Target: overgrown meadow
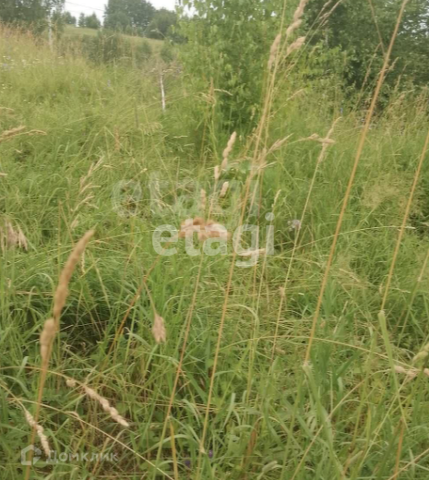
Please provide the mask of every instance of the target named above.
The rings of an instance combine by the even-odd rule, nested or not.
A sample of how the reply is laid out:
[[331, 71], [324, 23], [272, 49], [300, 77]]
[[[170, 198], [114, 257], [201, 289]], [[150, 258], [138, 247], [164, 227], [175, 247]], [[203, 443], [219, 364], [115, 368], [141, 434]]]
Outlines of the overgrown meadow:
[[[264, 62], [263, 95], [246, 128], [235, 132], [220, 121], [222, 102], [228, 95], [182, 66], [180, 51], [159, 56], [159, 46], [143, 58], [123, 53], [114, 62], [98, 63], [61, 43], [51, 50], [45, 41], [4, 27], [0, 34], [0, 479], [91, 479], [296, 480], [333, 479], [409, 480], [429, 477], [429, 371], [424, 369], [428, 351], [429, 185], [427, 91], [395, 90], [381, 109], [376, 84], [350, 98], [331, 78], [304, 79], [300, 58], [307, 47], [282, 26], [283, 36], [268, 44]], [[259, 227], [256, 245], [250, 231], [242, 233], [240, 251], [231, 238], [206, 233], [208, 225], [224, 225], [232, 235], [244, 224]], [[176, 252], [165, 256], [153, 241], [161, 225], [176, 227], [180, 238], [164, 232], [162, 246]], [[205, 245], [222, 241], [226, 250], [212, 256]], [[197, 254], [189, 255], [188, 246], [192, 237]], [[388, 72], [388, 65], [378, 78], [379, 86]]]

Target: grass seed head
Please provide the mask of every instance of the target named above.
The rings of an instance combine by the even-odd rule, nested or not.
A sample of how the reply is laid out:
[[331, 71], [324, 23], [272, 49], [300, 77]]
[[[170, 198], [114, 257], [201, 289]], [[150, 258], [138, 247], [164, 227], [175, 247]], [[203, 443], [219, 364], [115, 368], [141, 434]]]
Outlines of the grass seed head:
[[54, 296], [54, 301], [53, 316], [58, 325], [62, 309], [64, 308], [68, 294], [68, 286], [74, 270], [88, 243], [94, 234], [94, 231], [90, 230], [84, 235], [76, 245], [69, 257], [61, 273], [58, 286]]
[[154, 325], [153, 323], [152, 333], [155, 340], [158, 344], [167, 342], [166, 341], [166, 333], [165, 322], [163, 318], [159, 315], [155, 313]]
[[47, 364], [49, 360], [50, 353], [55, 336], [57, 331], [55, 322], [53, 318], [46, 320], [45, 324], [40, 336], [40, 343], [42, 362], [43, 364]]
[[271, 70], [275, 63], [275, 62], [279, 48], [281, 41], [282, 36], [280, 32], [276, 37], [271, 47], [270, 51], [270, 55], [268, 65], [269, 70]]
[[236, 132], [233, 132], [223, 153], [223, 159], [221, 167], [222, 170], [226, 170], [228, 165], [229, 156], [231, 153], [233, 149], [235, 142], [236, 142], [237, 134]]
[[47, 457], [49, 457], [51, 452], [50, 445], [47, 437], [44, 433], [44, 428], [36, 422], [34, 418], [31, 414], [31, 413], [24, 409], [24, 412], [27, 423], [33, 428], [35, 429], [37, 434], [39, 438], [43, 449]]

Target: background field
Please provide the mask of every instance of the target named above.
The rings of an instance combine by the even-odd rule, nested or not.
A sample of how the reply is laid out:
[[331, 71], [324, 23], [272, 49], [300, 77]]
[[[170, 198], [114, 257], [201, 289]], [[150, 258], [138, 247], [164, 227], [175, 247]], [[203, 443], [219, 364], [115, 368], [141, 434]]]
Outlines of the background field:
[[[366, 103], [356, 108], [335, 84], [300, 82], [300, 76], [284, 75], [275, 90], [269, 128], [262, 139], [266, 159], [249, 220], [261, 226], [260, 249], [266, 245], [268, 225], [274, 225], [274, 256], [261, 255], [254, 268], [234, 268], [231, 242], [227, 255], [189, 257], [180, 239], [176, 256], [159, 257], [152, 246], [153, 231], [162, 224], [179, 226], [187, 218], [209, 215], [233, 231], [237, 226], [254, 153], [255, 130], [239, 133], [226, 170], [216, 182], [214, 172], [232, 132], [218, 127], [215, 112], [223, 93], [214, 89], [201, 90], [190, 72], [174, 59], [167, 64], [158, 54], [163, 42], [152, 41], [153, 55], [143, 64], [95, 64], [78, 53], [53, 50], [31, 36], [3, 28], [0, 40], [0, 224], [3, 234], [0, 269], [0, 479], [24, 478], [20, 451], [30, 443], [30, 428], [25, 420], [23, 407], [34, 414], [40, 377], [40, 332], [51, 311], [59, 274], [75, 244], [88, 229], [96, 231], [74, 273], [53, 352], [38, 421], [56, 452], [114, 454], [115, 461], [65, 461], [52, 465], [40, 459], [32, 469], [31, 478], [66, 479], [118, 478], [123, 479], [337, 479], [406, 480], [427, 478], [429, 469], [428, 381], [423, 363], [411, 360], [428, 342], [429, 165], [425, 160], [407, 216], [407, 205], [428, 130], [426, 90], [392, 93], [387, 106], [374, 115], [352, 189], [314, 335], [311, 330], [333, 238], [364, 125]], [[65, 379], [72, 378], [102, 393], [131, 426], [121, 427], [78, 386], [67, 387]], [[201, 207], [201, 189], [205, 189], [209, 200], [227, 180], [237, 188], [218, 201], [221, 208]], [[167, 341], [159, 346], [151, 335], [155, 309], [165, 320]], [[406, 225], [382, 316], [380, 312], [404, 215]], [[8, 244], [8, 225], [25, 236], [28, 246]], [[162, 73], [167, 109], [162, 111], [160, 80]], [[309, 364], [304, 362], [310, 337], [313, 343]], [[3, 133], [22, 126], [18, 134]], [[65, 40], [78, 31], [67, 30]]]

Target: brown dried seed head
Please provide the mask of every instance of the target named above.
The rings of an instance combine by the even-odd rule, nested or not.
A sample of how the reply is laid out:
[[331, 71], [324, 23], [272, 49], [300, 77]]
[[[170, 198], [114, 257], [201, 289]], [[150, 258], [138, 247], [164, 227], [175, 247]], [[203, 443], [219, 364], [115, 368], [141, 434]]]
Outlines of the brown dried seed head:
[[286, 32], [286, 37], [288, 38], [292, 35], [294, 31], [300, 27], [302, 23], [302, 20], [300, 19], [295, 21], [288, 27], [288, 28]]
[[269, 70], [271, 70], [275, 62], [277, 54], [280, 44], [282, 36], [280, 32], [276, 37], [271, 47], [269, 60], [268, 65]]
[[56, 333], [56, 324], [53, 318], [46, 320], [45, 324], [40, 336], [40, 341], [42, 362], [46, 364], [49, 360], [49, 356]]
[[167, 342], [166, 341], [166, 332], [164, 319], [159, 315], [155, 314], [154, 324], [153, 325], [152, 332], [155, 340], [158, 344]]
[[225, 182], [222, 187], [220, 194], [220, 198], [224, 198], [226, 196], [229, 186], [229, 182]]
[[215, 166], [214, 171], [214, 175], [215, 181], [219, 180], [221, 172], [220, 173], [220, 169], [219, 166]]
[[49, 457], [51, 452], [51, 451], [47, 436], [44, 433], [44, 428], [36, 422], [33, 416], [24, 407], [24, 412], [27, 423], [33, 428], [35, 429], [37, 434], [39, 438], [43, 449], [47, 457]]
[[3, 132], [2, 133], [0, 136], [0, 142], [5, 139], [8, 138], [12, 137], [20, 133], [27, 128], [24, 126], [20, 126]]
[[59, 323], [61, 312], [65, 305], [68, 294], [68, 287], [71, 277], [76, 266], [88, 243], [94, 234], [94, 231], [90, 230], [84, 235], [76, 245], [69, 257], [61, 273], [58, 286], [54, 296], [54, 302], [53, 315], [56, 322]]
[[205, 189], [201, 189], [200, 196], [200, 208], [203, 213], [206, 209], [207, 201], [207, 195]]
[[300, 37], [288, 47], [286, 56], [287, 55], [288, 56], [292, 53], [300, 48], [304, 45], [306, 37]]
[[265, 253], [265, 249], [259, 249], [257, 250], [250, 250], [242, 252], [241, 251], [238, 255], [242, 257], [250, 257], [257, 256], [261, 255]]
[[237, 133], [233, 132], [223, 153], [223, 159], [221, 167], [222, 170], [226, 170], [228, 163], [229, 156], [231, 153], [235, 143], [237, 137]]

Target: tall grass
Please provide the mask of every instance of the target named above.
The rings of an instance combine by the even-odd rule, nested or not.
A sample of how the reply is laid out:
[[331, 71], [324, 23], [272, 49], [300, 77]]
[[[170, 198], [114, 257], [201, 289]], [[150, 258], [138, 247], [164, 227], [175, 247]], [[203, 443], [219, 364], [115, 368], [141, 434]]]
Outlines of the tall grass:
[[[30, 478], [277, 479], [424, 479], [429, 466], [428, 383], [424, 354], [412, 359], [427, 346], [429, 222], [426, 97], [409, 92], [393, 97], [386, 110], [365, 112], [343, 104], [346, 114], [340, 115], [336, 86], [321, 92], [317, 83], [300, 86], [292, 58], [285, 56], [295, 42], [286, 19], [268, 56], [265, 94], [259, 125], [250, 137], [216, 130], [213, 114], [220, 91], [195, 92], [186, 76], [174, 67], [165, 72], [166, 109], [163, 113], [157, 66], [150, 62], [141, 68], [125, 68], [119, 64], [93, 65], [78, 55], [59, 55], [26, 34], [2, 30], [0, 48], [0, 229], [9, 224], [20, 229], [27, 246], [5, 241], [0, 258], [0, 459], [0, 478], [23, 478], [27, 467], [21, 464], [21, 449], [33, 441], [39, 449], [41, 431], [52, 450], [76, 456], [48, 464], [44, 455], [28, 470]], [[270, 224], [274, 229], [274, 255], [262, 255], [252, 268], [236, 268], [240, 256], [230, 248], [225, 256], [188, 256], [180, 239], [175, 256], [161, 256], [153, 249], [152, 234], [162, 224], [180, 225], [187, 219], [202, 216], [200, 224], [219, 222], [232, 230], [245, 221], [261, 226], [261, 249], [265, 248]], [[91, 228], [96, 233], [72, 277], [48, 366], [38, 340], [55, 301], [58, 278], [77, 241]], [[300, 21], [301, 3], [293, 23]]]

